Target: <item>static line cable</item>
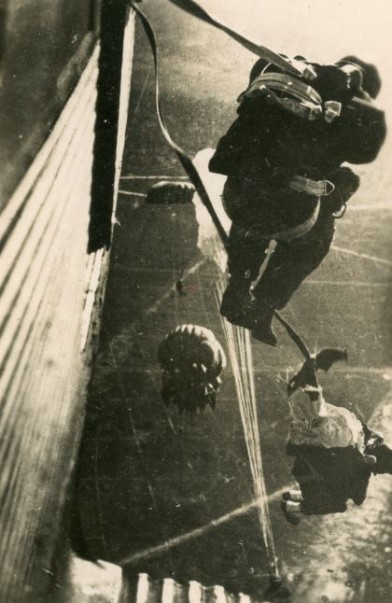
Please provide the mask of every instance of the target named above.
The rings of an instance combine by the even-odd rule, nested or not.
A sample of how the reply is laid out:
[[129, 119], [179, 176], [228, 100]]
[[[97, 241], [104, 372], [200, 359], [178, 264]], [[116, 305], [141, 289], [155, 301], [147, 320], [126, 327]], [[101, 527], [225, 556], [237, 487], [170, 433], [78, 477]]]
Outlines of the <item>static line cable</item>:
[[166, 126], [160, 103], [159, 70], [158, 52], [155, 34], [147, 18], [138, 5], [131, 1], [131, 5], [140, 18], [142, 24], [148, 39], [153, 54], [155, 75], [155, 92], [156, 110], [159, 123], [162, 132], [167, 142], [177, 155], [186, 173], [195, 187], [196, 191], [209, 212], [214, 224], [226, 249], [228, 242], [228, 237], [218, 217], [212, 204], [206, 189], [197, 170], [194, 165], [192, 160], [182, 148], [174, 142]]
[[264, 59], [285, 71], [295, 76], [303, 77], [310, 80], [315, 79], [316, 74], [311, 66], [302, 61], [294, 59], [289, 59], [271, 50], [252, 41], [248, 38], [228, 26], [203, 8], [194, 0], [168, 0], [173, 4], [179, 7], [189, 14], [214, 27], [222, 31], [238, 42], [244, 47], [259, 57]]
[[303, 355], [306, 360], [311, 359], [311, 353], [309, 349], [298, 333], [295, 330], [283, 317], [278, 310], [274, 310], [274, 315], [277, 319], [285, 328], [288, 334], [293, 341], [299, 349]]

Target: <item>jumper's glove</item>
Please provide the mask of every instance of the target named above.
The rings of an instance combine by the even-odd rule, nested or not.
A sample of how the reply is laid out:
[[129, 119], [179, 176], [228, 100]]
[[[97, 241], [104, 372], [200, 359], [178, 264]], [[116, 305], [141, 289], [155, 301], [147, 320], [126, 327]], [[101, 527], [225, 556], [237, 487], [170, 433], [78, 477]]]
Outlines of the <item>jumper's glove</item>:
[[328, 179], [334, 184], [335, 188], [333, 192], [329, 196], [325, 197], [323, 201], [330, 211], [332, 213], [338, 212], [344, 207], [347, 202], [355, 193], [358, 189], [360, 184], [360, 179], [349, 167], [341, 167], [328, 174]]

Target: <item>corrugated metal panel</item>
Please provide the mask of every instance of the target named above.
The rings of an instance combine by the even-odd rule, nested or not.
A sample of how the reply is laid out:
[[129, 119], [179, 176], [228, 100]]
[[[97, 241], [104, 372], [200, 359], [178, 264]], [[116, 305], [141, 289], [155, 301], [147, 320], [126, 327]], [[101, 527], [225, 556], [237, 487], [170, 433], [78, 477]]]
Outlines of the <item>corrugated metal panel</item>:
[[120, 96], [119, 103], [119, 111], [118, 132], [116, 154], [116, 162], [115, 169], [116, 171], [115, 180], [114, 205], [113, 214], [115, 214], [119, 187], [122, 160], [125, 143], [125, 139], [128, 116], [128, 109], [131, 83], [134, 43], [134, 27], [135, 29], [134, 13], [128, 8], [127, 20], [124, 33], [123, 50], [123, 58], [121, 74]]
[[171, 578], [160, 579], [154, 579], [144, 573], [140, 573], [136, 579], [136, 590], [130, 590], [128, 598], [124, 600], [124, 603], [254, 603], [257, 599], [252, 598], [248, 595], [242, 593], [234, 594], [227, 592], [221, 585], [205, 586], [198, 582], [192, 580], [186, 583], [181, 584]]
[[0, 518], [3, 538], [0, 545], [1, 573], [1, 595], [6, 602], [39, 600], [39, 589], [50, 575], [52, 556], [59, 524], [59, 516], [79, 437], [84, 401], [80, 394], [87, 376], [81, 347], [86, 341], [89, 323], [104, 256], [103, 251], [89, 258], [86, 254], [93, 154], [97, 67], [97, 49], [53, 131], [0, 218], [1, 269], [0, 352], [1, 369], [0, 388], [2, 403], [0, 422], [1, 503]]
[[66, 603], [93, 603], [99, 601], [103, 603], [256, 603], [257, 600], [243, 594], [234, 595], [229, 593], [220, 585], [216, 585], [207, 587], [196, 581], [190, 581], [186, 583], [180, 583], [172, 578], [154, 579], [144, 572], [136, 576], [131, 585], [121, 572], [120, 566], [101, 561], [95, 564], [82, 559], [73, 557], [70, 564], [70, 578], [66, 588]]
[[157, 579], [155, 580], [146, 574], [139, 574], [132, 585], [122, 576], [120, 567], [103, 561], [94, 564], [86, 560], [73, 557], [70, 564], [70, 578], [66, 587], [66, 603], [92, 603], [98, 601], [102, 603], [256, 603], [254, 599], [242, 594], [234, 595], [229, 593], [221, 586], [205, 586], [193, 580], [187, 583], [181, 584], [172, 578]]

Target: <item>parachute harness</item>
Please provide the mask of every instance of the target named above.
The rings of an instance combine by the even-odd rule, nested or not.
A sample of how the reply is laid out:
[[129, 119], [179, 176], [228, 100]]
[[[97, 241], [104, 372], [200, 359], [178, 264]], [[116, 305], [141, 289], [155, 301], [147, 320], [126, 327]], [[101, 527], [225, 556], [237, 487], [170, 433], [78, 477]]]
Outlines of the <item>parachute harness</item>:
[[[234, 378], [254, 489], [263, 539], [269, 563], [269, 572], [272, 580], [280, 581], [280, 575], [268, 505], [267, 495], [264, 477], [257, 412], [252, 353], [249, 332], [233, 325], [222, 318], [224, 332], [227, 342]], [[169, 146], [173, 149], [194, 186], [214, 225], [225, 248], [228, 244], [228, 236], [216, 212], [194, 163], [184, 150], [175, 143], [169, 133], [164, 120], [160, 103], [158, 53], [154, 31], [147, 18], [137, 4], [131, 0], [130, 4], [140, 19], [150, 44], [154, 60], [156, 112], [161, 130]], [[225, 32], [257, 55], [266, 58], [289, 73], [311, 79], [315, 77], [311, 67], [293, 59], [288, 60], [273, 52], [250, 41], [213, 18], [193, 0], [169, 0], [193, 15]], [[222, 274], [217, 286], [217, 302], [221, 297], [226, 286], [226, 276]], [[221, 251], [217, 243], [217, 255]], [[277, 318], [281, 320], [279, 313], [275, 311]], [[283, 324], [288, 324], [283, 320]]]
[[242, 93], [238, 99], [240, 102], [245, 98], [251, 98], [256, 96], [265, 95], [279, 105], [297, 115], [310, 121], [322, 118], [328, 123], [330, 123], [341, 114], [342, 106], [340, 102], [331, 100], [323, 102], [322, 98], [316, 90], [309, 84], [303, 82], [298, 78], [285, 73], [264, 72], [253, 80], [247, 90]]

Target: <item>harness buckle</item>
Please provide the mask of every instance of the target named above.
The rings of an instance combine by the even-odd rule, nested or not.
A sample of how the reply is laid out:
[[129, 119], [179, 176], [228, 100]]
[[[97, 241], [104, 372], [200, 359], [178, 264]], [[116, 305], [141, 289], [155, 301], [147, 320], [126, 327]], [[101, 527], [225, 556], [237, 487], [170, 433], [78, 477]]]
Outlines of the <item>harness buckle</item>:
[[325, 187], [325, 191], [323, 195], [321, 196], [328, 196], [332, 193], [333, 193], [336, 187], [335, 186], [332, 182], [328, 180], [325, 180], [321, 182], [323, 182]]
[[345, 213], [347, 208], [347, 204], [345, 202], [340, 209], [340, 210], [337, 211], [332, 213], [332, 215], [335, 219], [339, 219], [343, 217]]
[[295, 175], [292, 179], [289, 184], [290, 188], [298, 192], [304, 192], [304, 193], [319, 197], [329, 196], [335, 189], [335, 185], [331, 181], [327, 180], [323, 180], [317, 181], [299, 175]]

